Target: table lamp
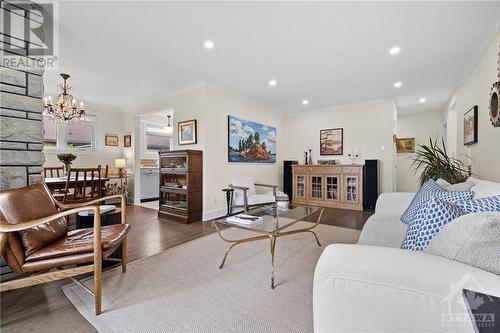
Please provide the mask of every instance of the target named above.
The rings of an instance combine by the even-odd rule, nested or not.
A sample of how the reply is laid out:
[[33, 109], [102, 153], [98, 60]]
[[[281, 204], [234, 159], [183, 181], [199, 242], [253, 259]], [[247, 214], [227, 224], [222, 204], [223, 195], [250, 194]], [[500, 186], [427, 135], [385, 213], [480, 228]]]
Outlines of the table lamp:
[[126, 166], [126, 159], [124, 159], [118, 158], [120, 159], [115, 159], [115, 167], [118, 168], [118, 173], [119, 177], [123, 177], [123, 170]]

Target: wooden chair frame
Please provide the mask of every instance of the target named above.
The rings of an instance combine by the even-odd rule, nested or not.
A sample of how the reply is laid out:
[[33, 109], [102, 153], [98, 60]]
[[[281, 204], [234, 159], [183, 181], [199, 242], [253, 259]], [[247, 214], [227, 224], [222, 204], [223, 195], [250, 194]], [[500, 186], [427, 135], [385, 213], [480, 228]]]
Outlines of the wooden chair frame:
[[[7, 241], [8, 233], [27, 229], [41, 224], [84, 211], [93, 211], [94, 215], [94, 225], [93, 229], [94, 239], [94, 263], [86, 265], [67, 268], [57, 267], [53, 271], [37, 272], [25, 277], [17, 278], [0, 283], [0, 292], [41, 284], [66, 278], [70, 278], [87, 292], [94, 296], [95, 300], [95, 312], [97, 316], [102, 313], [102, 265], [101, 230], [101, 220], [99, 207], [97, 204], [108, 199], [121, 198], [121, 224], [125, 224], [126, 218], [126, 201], [124, 195], [113, 195], [86, 202], [83, 204], [63, 204], [52, 198], [52, 200], [62, 212], [50, 216], [16, 224], [11, 224], [0, 220], [0, 254], [3, 254]], [[94, 291], [93, 291], [72, 277], [90, 272], [94, 272]], [[122, 258], [104, 258], [104, 260], [115, 261], [120, 261], [122, 266], [122, 272], [125, 273], [127, 264], [127, 240], [125, 236], [122, 242]]]
[[[101, 167], [100, 165], [96, 168], [70, 168], [68, 171], [67, 179], [64, 192], [63, 202], [67, 204], [74, 203], [90, 202], [91, 200], [100, 198], [102, 193], [101, 184]], [[74, 175], [74, 182], [71, 181], [71, 175]], [[90, 188], [90, 192], [87, 196], [87, 188]], [[71, 191], [71, 183], [73, 183], [73, 191]], [[83, 179], [78, 178], [83, 174]]]
[[64, 174], [64, 168], [63, 166], [60, 166], [56, 167], [44, 167], [44, 178], [48, 178], [50, 172], [50, 178], [53, 178], [55, 172], [55, 177], [62, 177]]

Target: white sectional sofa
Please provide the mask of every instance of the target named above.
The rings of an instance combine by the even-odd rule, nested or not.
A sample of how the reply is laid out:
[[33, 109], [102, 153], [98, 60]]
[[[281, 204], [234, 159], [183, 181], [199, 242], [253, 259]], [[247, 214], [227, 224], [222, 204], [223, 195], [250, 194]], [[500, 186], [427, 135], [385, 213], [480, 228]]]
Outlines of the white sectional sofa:
[[[368, 219], [357, 245], [336, 244], [326, 247], [317, 264], [315, 272], [313, 297], [314, 325], [315, 332], [454, 332], [476, 332], [468, 314], [462, 292], [464, 288], [500, 297], [500, 276], [456, 261], [425, 253], [399, 249], [408, 226], [400, 221], [400, 217], [413, 198], [414, 193], [387, 193], [380, 196], [376, 206], [376, 213]], [[500, 325], [498, 317], [496, 325]]]

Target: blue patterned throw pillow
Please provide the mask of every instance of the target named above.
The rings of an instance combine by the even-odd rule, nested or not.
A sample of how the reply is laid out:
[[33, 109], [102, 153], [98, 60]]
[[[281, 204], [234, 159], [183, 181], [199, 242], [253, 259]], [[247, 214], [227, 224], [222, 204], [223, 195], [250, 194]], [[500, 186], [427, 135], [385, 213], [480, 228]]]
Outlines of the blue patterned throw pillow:
[[429, 180], [423, 184], [417, 192], [414, 197], [406, 211], [402, 214], [401, 219], [402, 223], [410, 224], [414, 218], [418, 210], [418, 208], [422, 206], [430, 197], [430, 193], [433, 191], [440, 191], [445, 190], [433, 180]]
[[464, 210], [468, 213], [485, 212], [500, 212], [500, 195], [494, 196], [472, 200], [456, 201], [457, 206]]
[[473, 191], [448, 191], [443, 188], [434, 181], [433, 180], [429, 180], [418, 190], [410, 205], [401, 217], [401, 221], [411, 226], [417, 219], [417, 215], [429, 200], [435, 197], [448, 202], [453, 202], [471, 200], [473, 196]]
[[446, 224], [460, 216], [465, 215], [467, 212], [459, 207], [455, 204], [450, 202], [444, 201], [436, 197], [433, 197], [418, 211], [414, 223], [409, 226], [402, 244], [400, 248], [416, 251], [420, 251], [424, 250], [432, 239]]

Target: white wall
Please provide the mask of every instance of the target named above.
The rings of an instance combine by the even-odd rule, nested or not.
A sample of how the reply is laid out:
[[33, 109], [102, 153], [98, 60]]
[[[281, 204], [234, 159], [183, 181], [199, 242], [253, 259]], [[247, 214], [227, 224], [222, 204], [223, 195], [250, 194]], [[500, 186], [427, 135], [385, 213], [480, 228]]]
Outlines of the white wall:
[[[317, 159], [334, 159], [344, 164], [351, 163], [347, 156], [349, 153], [360, 154], [360, 159], [356, 162], [361, 165], [365, 159], [379, 159], [381, 167], [380, 179], [381, 183], [380, 192], [393, 192], [394, 154], [394, 146], [393, 141], [395, 112], [393, 98], [350, 106], [330, 108], [302, 114], [295, 114], [287, 116], [284, 120], [283, 126], [285, 130], [284, 138], [280, 142], [284, 147], [283, 160], [297, 160], [303, 162], [303, 152], [312, 148], [313, 160], [316, 164]], [[343, 128], [344, 140], [344, 151], [342, 156], [319, 156], [320, 134], [320, 129]]]
[[[123, 147], [124, 125], [124, 120], [123, 113], [106, 111], [104, 112], [89, 110], [88, 114], [96, 115], [97, 119], [96, 128], [96, 148], [95, 152], [72, 152], [78, 157], [72, 164], [73, 167], [95, 167], [99, 164], [104, 167], [107, 163], [110, 168], [114, 168], [114, 158], [123, 158]], [[44, 166], [58, 166], [63, 165], [58, 161], [57, 154], [62, 152], [48, 149], [44, 150], [45, 160]], [[116, 134], [119, 138], [119, 146], [117, 147], [105, 146], [105, 134]]]
[[198, 119], [198, 125], [203, 122], [203, 112], [204, 88], [198, 88], [183, 92], [167, 98], [158, 105], [147, 110], [141, 110], [135, 113], [128, 114], [126, 117], [126, 130], [132, 131], [133, 151], [125, 153], [130, 154], [134, 157], [130, 163], [134, 176], [133, 185], [129, 185], [129, 191], [133, 193], [134, 203], [139, 205], [140, 201], [140, 159], [144, 157], [141, 154], [141, 147], [143, 144], [141, 136], [141, 117], [145, 115], [173, 109], [174, 115], [173, 119], [174, 135], [174, 149], [196, 149], [203, 150], [204, 144], [205, 131], [198, 130], [198, 143], [194, 145], [184, 146], [176, 146], [176, 134], [177, 123], [183, 120], [194, 119]]
[[[442, 112], [427, 112], [423, 113], [419, 113], [403, 115], [398, 116], [397, 138], [415, 138], [415, 147], [417, 151], [419, 144], [428, 144], [429, 140], [429, 136], [441, 143], [442, 133]], [[397, 155], [398, 168], [397, 166], [397, 191], [402, 192], [415, 192], [420, 187], [418, 178], [421, 172], [416, 173], [411, 166], [413, 158], [416, 154], [405, 153], [401, 153]]]
[[[282, 117], [275, 112], [267, 108], [250, 103], [207, 87], [204, 92], [204, 114], [199, 129], [205, 132], [204, 143], [204, 204], [205, 218], [219, 216], [225, 214], [226, 200], [225, 195], [221, 190], [231, 183], [231, 177], [246, 176], [254, 177], [255, 182], [279, 185], [282, 177], [282, 163], [281, 152], [285, 143], [283, 139]], [[275, 127], [277, 132], [276, 163], [270, 164], [234, 163], [228, 163], [228, 115], [232, 115], [256, 122]], [[183, 120], [176, 116], [176, 120]]]
[[[500, 40], [500, 32], [498, 32], [493, 39], [474, 68], [460, 87], [456, 91], [452, 100], [456, 100], [458, 113], [456, 126], [457, 134], [456, 140], [458, 157], [467, 163], [467, 158], [463, 155], [469, 155], [472, 159], [472, 170], [474, 175], [480, 178], [500, 182], [500, 151], [499, 147], [500, 139], [500, 128], [494, 128], [489, 119], [489, 94], [493, 83], [499, 80], [498, 73], [498, 64]], [[463, 114], [475, 105], [478, 105], [478, 143], [471, 146], [469, 151], [463, 144]], [[447, 110], [445, 110], [444, 119], [447, 119]], [[453, 125], [448, 123], [448, 128]]]
[[[200, 87], [168, 98], [159, 106], [147, 111], [142, 114], [155, 112], [163, 110], [173, 110], [174, 141], [173, 150], [194, 149], [203, 151], [203, 166], [204, 170], [203, 181], [203, 201], [204, 220], [224, 215], [226, 211], [225, 195], [221, 190], [227, 187], [233, 176], [251, 176], [258, 182], [274, 184], [279, 184], [281, 177], [281, 142], [282, 119], [280, 115], [269, 109], [210, 87]], [[227, 115], [234, 115], [246, 119], [276, 127], [278, 140], [277, 149], [277, 162], [272, 164], [228, 163], [227, 158], [228, 147], [227, 128]], [[177, 126], [178, 122], [192, 119], [197, 119], [197, 144], [191, 145], [177, 145]], [[135, 202], [139, 203], [140, 181], [136, 176], [135, 183]], [[139, 173], [139, 154], [135, 153], [135, 174]], [[140, 139], [135, 142], [135, 150], [139, 151]], [[136, 130], [138, 130], [137, 122], [141, 114], [140, 113], [136, 117]]]

